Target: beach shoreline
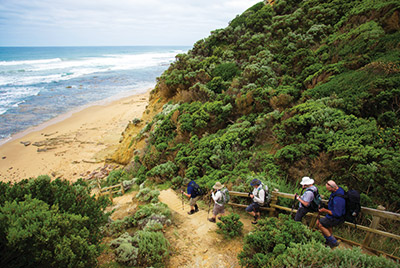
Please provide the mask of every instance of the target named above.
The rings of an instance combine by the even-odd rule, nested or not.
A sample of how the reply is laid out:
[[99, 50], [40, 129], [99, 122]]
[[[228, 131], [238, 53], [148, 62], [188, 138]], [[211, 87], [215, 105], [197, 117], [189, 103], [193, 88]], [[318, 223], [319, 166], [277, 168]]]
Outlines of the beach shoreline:
[[121, 135], [130, 121], [136, 118], [141, 118], [149, 101], [150, 89], [145, 92], [123, 97], [119, 99], [93, 103], [89, 106], [85, 106], [15, 135], [11, 139], [0, 145], [0, 180], [4, 182], [16, 182], [41, 175], [48, 175], [54, 178], [61, 178], [71, 181], [75, 181], [86, 176], [95, 170], [103, 167], [106, 160], [118, 147]]

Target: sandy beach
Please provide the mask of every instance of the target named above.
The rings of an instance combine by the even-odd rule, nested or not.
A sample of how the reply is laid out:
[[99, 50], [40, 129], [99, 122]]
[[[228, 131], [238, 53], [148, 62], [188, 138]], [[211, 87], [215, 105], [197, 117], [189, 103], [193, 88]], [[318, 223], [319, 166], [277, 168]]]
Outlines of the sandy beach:
[[147, 93], [129, 96], [103, 105], [94, 105], [77, 112], [61, 116], [36, 128], [17, 135], [10, 141], [0, 146], [0, 181], [15, 181], [47, 174], [53, 178], [61, 178], [73, 181], [86, 176], [95, 170], [103, 167], [105, 159], [114, 152], [118, 146], [121, 135], [130, 121], [136, 118], [141, 118], [148, 104], [150, 89]]

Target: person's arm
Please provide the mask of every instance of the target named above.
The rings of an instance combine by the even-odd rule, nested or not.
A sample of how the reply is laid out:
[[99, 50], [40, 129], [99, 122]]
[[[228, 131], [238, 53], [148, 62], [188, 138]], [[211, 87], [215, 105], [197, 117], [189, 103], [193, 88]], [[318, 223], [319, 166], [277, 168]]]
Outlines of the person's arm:
[[213, 191], [211, 195], [214, 201], [215, 202], [216, 202], [220, 199], [221, 195], [220, 191], [216, 191], [215, 194]]
[[310, 203], [311, 202], [307, 202], [302, 199], [300, 198], [302, 197], [297, 196], [297, 199], [304, 207], [308, 207]]
[[187, 189], [188, 193], [187, 193], [182, 190], [181, 189], [181, 193], [188, 197], [189, 198], [191, 198], [192, 190], [193, 188], [192, 187], [188, 187]]
[[[296, 199], [305, 207], [308, 207], [309, 206], [311, 201], [312, 201], [313, 197], [313, 195], [314, 195], [312, 191], [306, 191], [301, 197], [296, 194], [297, 195]], [[312, 200], [310, 201], [306, 201], [308, 200]]]
[[255, 195], [253, 200], [258, 203], [264, 203], [265, 196], [265, 192], [264, 189], [260, 189], [258, 195], [259, 195], [258, 197], [256, 196]]

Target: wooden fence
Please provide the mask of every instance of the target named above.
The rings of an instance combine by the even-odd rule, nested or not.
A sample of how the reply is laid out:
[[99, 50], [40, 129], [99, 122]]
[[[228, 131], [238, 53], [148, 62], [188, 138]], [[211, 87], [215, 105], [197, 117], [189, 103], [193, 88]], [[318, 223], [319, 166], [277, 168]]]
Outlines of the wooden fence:
[[104, 195], [108, 195], [112, 203], [113, 201], [113, 194], [115, 193], [122, 192], [122, 194], [126, 194], [125, 193], [124, 187], [122, 181], [120, 184], [114, 185], [109, 187], [101, 188], [101, 185], [99, 181], [97, 181], [98, 189], [99, 187], [99, 192], [97, 193], [97, 197], [103, 196]]
[[[400, 241], [400, 236], [395, 234], [380, 230], [378, 230], [380, 219], [386, 219], [400, 221], [400, 214], [386, 211], [384, 207], [379, 207], [376, 209], [366, 207], [362, 207], [360, 212], [364, 215], [372, 215], [372, 221], [369, 227], [366, 226], [345, 222], [345, 225], [356, 228], [356, 229], [366, 231], [366, 236], [361, 244], [341, 237], [335, 236], [337, 238], [350, 244], [355, 245], [373, 252], [376, 254], [386, 256], [396, 260], [400, 260], [399, 257], [377, 250], [370, 247], [372, 241], [375, 235], [379, 235], [390, 238], [395, 239]], [[278, 197], [294, 200], [294, 194], [282, 193], [276, 190], [271, 193], [270, 207], [261, 207], [261, 210], [269, 212], [269, 216], [277, 216], [280, 210], [296, 213], [298, 210], [278, 205]], [[318, 212], [313, 213], [308, 213], [307, 216], [311, 216], [312, 218], [309, 225], [310, 228], [316, 228], [316, 221], [318, 217]], [[248, 193], [230, 191], [230, 196], [244, 197], [248, 198]], [[238, 204], [229, 202], [228, 205], [245, 208], [247, 205]], [[327, 203], [327, 200], [321, 200], [326, 203]]]

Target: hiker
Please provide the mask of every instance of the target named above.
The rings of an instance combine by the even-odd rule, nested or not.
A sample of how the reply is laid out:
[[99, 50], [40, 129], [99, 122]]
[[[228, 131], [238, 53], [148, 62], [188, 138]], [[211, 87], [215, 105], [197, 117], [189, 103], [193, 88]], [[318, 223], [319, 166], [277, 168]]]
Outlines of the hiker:
[[[216, 218], [218, 214], [221, 214], [221, 216], [225, 216], [225, 210], [224, 206], [225, 202], [224, 201], [224, 197], [222, 191], [220, 190], [224, 188], [224, 186], [220, 182], [216, 182], [214, 186], [213, 185], [213, 189], [211, 192], [211, 196], [214, 201], [214, 207], [212, 212], [213, 214], [211, 218], [208, 218], [209, 221], [214, 223], [216, 222]], [[221, 217], [218, 217], [218, 219], [221, 219]]]
[[338, 241], [337, 241], [333, 235], [333, 227], [342, 224], [344, 221], [345, 209], [345, 205], [344, 192], [343, 188], [337, 186], [337, 185], [333, 180], [329, 180], [326, 184], [326, 189], [331, 192], [331, 194], [328, 203], [328, 208], [322, 208], [318, 210], [322, 213], [323, 212], [327, 213], [325, 217], [317, 221], [317, 225], [319, 229], [322, 233], [326, 240], [326, 244], [332, 248], [333, 248], [339, 245]]
[[254, 221], [252, 221], [252, 224], [257, 224], [257, 222], [260, 217], [260, 207], [264, 205], [265, 198], [266, 194], [264, 189], [263, 189], [261, 181], [257, 179], [253, 179], [250, 184], [254, 188], [252, 192], [248, 194], [251, 199], [252, 197], [252, 203], [245, 209], [248, 213], [254, 217]]
[[309, 212], [313, 211], [311, 204], [313, 202], [315, 195], [318, 191], [317, 187], [312, 184], [314, 184], [314, 180], [308, 177], [303, 177], [300, 183], [302, 186], [303, 190], [305, 190], [304, 194], [300, 197], [296, 192], [295, 197], [299, 202], [299, 209], [298, 209], [294, 219], [296, 221], [301, 221], [304, 216]]
[[199, 209], [197, 203], [201, 195], [195, 190], [198, 186], [195, 181], [191, 180], [190, 182], [189, 179], [185, 179], [184, 181], [187, 186], [187, 193], [186, 193], [182, 190], [181, 189], [181, 193], [190, 198], [189, 204], [190, 206], [190, 211], [187, 213], [190, 215], [195, 213], [199, 211]]

